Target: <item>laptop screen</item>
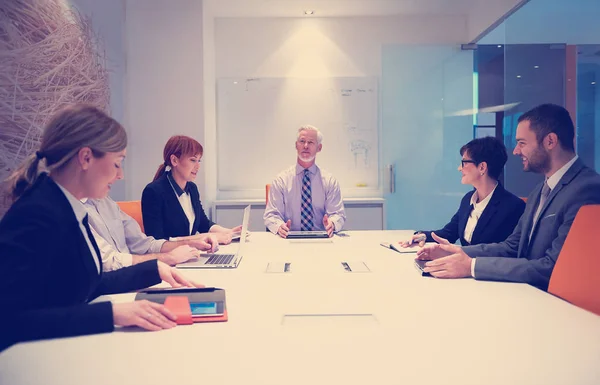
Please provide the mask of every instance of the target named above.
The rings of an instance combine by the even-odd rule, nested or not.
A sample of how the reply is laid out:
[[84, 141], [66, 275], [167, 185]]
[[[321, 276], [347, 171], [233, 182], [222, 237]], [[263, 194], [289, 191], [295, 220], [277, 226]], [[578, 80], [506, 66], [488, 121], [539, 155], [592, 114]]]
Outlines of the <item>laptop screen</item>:
[[240, 255], [246, 242], [246, 238], [248, 230], [249, 220], [250, 215], [251, 205], [248, 205], [244, 210], [244, 212], [242, 224], [242, 229], [240, 239], [240, 244], [238, 252]]

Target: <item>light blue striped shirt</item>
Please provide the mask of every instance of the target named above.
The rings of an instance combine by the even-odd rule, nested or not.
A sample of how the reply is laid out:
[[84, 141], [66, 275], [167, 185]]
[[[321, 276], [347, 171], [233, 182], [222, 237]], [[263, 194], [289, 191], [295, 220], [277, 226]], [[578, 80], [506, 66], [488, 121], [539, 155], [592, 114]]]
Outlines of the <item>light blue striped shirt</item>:
[[[266, 226], [271, 232], [276, 234], [281, 225], [291, 219], [291, 230], [296, 231], [301, 230], [301, 200], [302, 180], [304, 176], [304, 168], [297, 163], [280, 173], [271, 184], [269, 199], [263, 218]], [[324, 230], [323, 218], [326, 213], [334, 225], [334, 231], [340, 231], [343, 227], [346, 217], [339, 183], [332, 175], [313, 164], [309, 169], [311, 184], [311, 195], [314, 214], [313, 218], [314, 230]]]

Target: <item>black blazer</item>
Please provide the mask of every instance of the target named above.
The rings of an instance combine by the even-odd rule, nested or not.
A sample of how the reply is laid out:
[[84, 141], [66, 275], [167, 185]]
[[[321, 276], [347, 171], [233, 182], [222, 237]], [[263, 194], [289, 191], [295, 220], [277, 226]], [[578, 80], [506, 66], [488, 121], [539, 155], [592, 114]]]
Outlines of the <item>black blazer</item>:
[[[471, 243], [468, 243], [464, 238], [464, 232], [471, 210], [471, 206], [470, 202], [475, 190], [468, 192], [462, 199], [458, 211], [452, 218], [449, 223], [445, 225], [443, 229], [435, 230], [436, 235], [446, 239], [451, 243], [455, 243], [459, 238], [462, 246], [486, 243], [495, 243], [504, 241], [513, 231], [525, 209], [525, 202], [518, 197], [504, 189], [502, 185], [499, 183], [477, 223], [472, 236]], [[423, 231], [427, 236], [427, 242], [433, 242], [431, 231]]]
[[165, 172], [159, 179], [147, 185], [143, 191], [141, 200], [143, 221], [145, 233], [157, 239], [167, 239], [170, 237], [175, 237], [192, 235], [198, 232], [206, 234], [215, 223], [209, 220], [205, 213], [201, 203], [199, 193], [196, 185], [188, 181], [185, 190], [189, 192], [192, 204], [195, 214], [195, 218], [191, 233], [189, 227], [189, 221], [172, 187], [168, 177], [169, 172]]
[[[161, 282], [155, 260], [107, 273], [98, 273], [97, 268], [69, 201], [53, 180], [43, 173], [31, 189], [15, 202], [0, 222], [0, 308], [3, 314], [0, 318], [0, 350], [21, 341], [110, 332], [114, 329], [111, 302], [86, 304], [99, 295], [131, 291], [150, 286]], [[92, 237], [92, 244], [97, 250], [97, 245]]]

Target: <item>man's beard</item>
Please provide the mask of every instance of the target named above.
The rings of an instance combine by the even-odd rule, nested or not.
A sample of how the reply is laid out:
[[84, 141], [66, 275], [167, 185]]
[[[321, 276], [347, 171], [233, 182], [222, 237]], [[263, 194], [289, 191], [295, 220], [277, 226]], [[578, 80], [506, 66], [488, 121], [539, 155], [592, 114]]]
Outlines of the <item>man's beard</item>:
[[532, 172], [544, 174], [550, 169], [550, 157], [546, 151], [542, 149], [538, 148], [528, 158], [528, 168], [524, 170], [527, 172]]

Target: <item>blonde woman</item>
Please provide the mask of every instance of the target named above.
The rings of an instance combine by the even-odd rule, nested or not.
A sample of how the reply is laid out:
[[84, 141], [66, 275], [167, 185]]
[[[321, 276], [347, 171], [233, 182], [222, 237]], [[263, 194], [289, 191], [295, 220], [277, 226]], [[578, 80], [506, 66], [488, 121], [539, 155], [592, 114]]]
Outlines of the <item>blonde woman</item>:
[[196, 286], [164, 263], [155, 260], [103, 274], [99, 251], [88, 224], [86, 210], [80, 200], [84, 198], [102, 198], [107, 196], [113, 182], [122, 177], [121, 163], [126, 154], [127, 135], [121, 125], [101, 111], [89, 105], [75, 105], [64, 109], [54, 116], [44, 130], [40, 149], [26, 161], [9, 179], [9, 188], [15, 201], [0, 223], [0, 308], [4, 309], [0, 321], [0, 350], [21, 341], [109, 332], [116, 326], [137, 326], [149, 330], [158, 330], [174, 327], [176, 317], [163, 306], [145, 301], [114, 304], [110, 302], [87, 304], [99, 295], [132, 291], [160, 283], [162, 279], [174, 286]]

